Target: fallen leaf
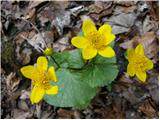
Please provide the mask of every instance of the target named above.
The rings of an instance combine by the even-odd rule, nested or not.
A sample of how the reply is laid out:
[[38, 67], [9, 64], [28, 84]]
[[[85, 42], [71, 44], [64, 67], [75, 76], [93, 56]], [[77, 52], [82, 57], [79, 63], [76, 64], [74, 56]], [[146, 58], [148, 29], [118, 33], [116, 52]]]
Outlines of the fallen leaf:
[[94, 2], [96, 3], [89, 6], [89, 11], [88, 15], [93, 19], [98, 21], [101, 17], [106, 16], [112, 13], [114, 8], [114, 5], [112, 5], [112, 2], [108, 1], [110, 2], [104, 1], [106, 2], [96, 1]]
[[11, 93], [17, 90], [20, 80], [21, 79], [17, 79], [16, 77], [16, 73], [12, 72], [7, 76], [6, 81], [6, 83], [8, 91], [12, 92]]
[[119, 34], [123, 33], [128, 32], [133, 25], [136, 19], [136, 14], [132, 13], [127, 13], [129, 14], [123, 13], [119, 13], [121, 14], [116, 14], [112, 16], [109, 18], [106, 17], [102, 20], [106, 23], [109, 23], [112, 27], [112, 32], [115, 34]]
[[28, 111], [29, 109], [29, 108], [27, 104], [24, 100], [19, 100], [18, 103], [18, 108], [24, 111]]
[[157, 115], [156, 111], [152, 106], [148, 100], [146, 100], [139, 106], [138, 110], [143, 113], [149, 118], [153, 118], [157, 116], [156, 113]]
[[22, 90], [21, 92], [20, 99], [25, 100], [30, 98], [30, 91]]
[[136, 10], [137, 6], [133, 5], [133, 6], [126, 7], [122, 6], [119, 6], [117, 5], [114, 11], [116, 14], [121, 13], [132, 13]]
[[13, 119], [25, 119], [30, 118], [34, 115], [33, 114], [29, 112], [25, 112], [19, 109], [13, 109], [12, 112]]
[[78, 111], [74, 110], [68, 110], [62, 109], [60, 108], [57, 112], [58, 115], [58, 119], [79, 119], [80, 117], [80, 113], [79, 115]]

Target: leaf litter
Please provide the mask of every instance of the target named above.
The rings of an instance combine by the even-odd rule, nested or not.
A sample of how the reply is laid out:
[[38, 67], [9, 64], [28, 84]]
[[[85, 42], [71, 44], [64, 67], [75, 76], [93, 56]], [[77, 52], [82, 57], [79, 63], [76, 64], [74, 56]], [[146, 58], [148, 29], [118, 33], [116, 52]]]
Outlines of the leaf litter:
[[[47, 119], [60, 118], [111, 118], [116, 119], [120, 118], [124, 119], [126, 118], [130, 119], [154, 118], [158, 118], [159, 108], [158, 109], [159, 101], [159, 77], [158, 65], [159, 67], [158, 50], [159, 47], [158, 42], [159, 37], [158, 30], [159, 21], [158, 12], [158, 1], [138, 1], [134, 2], [116, 1], [2, 1], [1, 3], [2, 7], [1, 14], [2, 52], [1, 81], [1, 89], [2, 93], [1, 102], [2, 109], [1, 116], [3, 118], [16, 118], [14, 119], [23, 118], [43, 118]], [[44, 48], [48, 46], [53, 48], [57, 51], [71, 50], [73, 47], [70, 43], [71, 38], [79, 32], [82, 24], [82, 20], [86, 17], [92, 19], [98, 27], [108, 22], [113, 27], [113, 31], [116, 35], [115, 50], [118, 54], [117, 57], [120, 71], [118, 76], [112, 85], [110, 93], [105, 86], [99, 89], [100, 91], [87, 108], [83, 110], [78, 110], [70, 108], [60, 108], [48, 105], [48, 104], [42, 101], [39, 105], [32, 105], [29, 99], [31, 86], [30, 80], [23, 78], [19, 71], [22, 65], [32, 64], [36, 62], [36, 58], [43, 54], [39, 48], [39, 47]], [[144, 45], [146, 54], [154, 63], [154, 69], [147, 72], [148, 79], [146, 83], [144, 84], [139, 83], [136, 77], [130, 78], [126, 73], [126, 64], [120, 64], [123, 63], [128, 63], [124, 55], [126, 48], [134, 48], [138, 43], [142, 43]]]

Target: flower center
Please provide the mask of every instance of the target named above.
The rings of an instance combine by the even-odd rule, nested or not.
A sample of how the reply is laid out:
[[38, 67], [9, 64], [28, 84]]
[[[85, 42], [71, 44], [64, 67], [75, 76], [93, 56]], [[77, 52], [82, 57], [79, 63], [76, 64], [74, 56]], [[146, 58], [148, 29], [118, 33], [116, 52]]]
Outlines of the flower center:
[[103, 37], [104, 36], [97, 32], [92, 32], [90, 33], [86, 36], [88, 40], [89, 39], [91, 42], [91, 44], [95, 49], [99, 50], [104, 49], [105, 45], [105, 38]]
[[44, 89], [48, 89], [49, 87], [49, 78], [47, 74], [45, 73], [39, 72], [39, 77], [40, 77], [39, 81], [36, 82]]
[[142, 56], [135, 56], [135, 60], [134, 63], [137, 71], [145, 71], [146, 70], [145, 66], [146, 66], [145, 60], [143, 59], [146, 59]]

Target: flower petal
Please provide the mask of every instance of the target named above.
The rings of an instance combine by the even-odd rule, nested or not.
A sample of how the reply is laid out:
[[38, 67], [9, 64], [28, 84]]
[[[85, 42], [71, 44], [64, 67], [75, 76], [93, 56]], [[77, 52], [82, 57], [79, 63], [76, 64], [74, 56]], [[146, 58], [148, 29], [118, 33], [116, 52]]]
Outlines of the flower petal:
[[135, 53], [140, 55], [144, 55], [144, 48], [142, 44], [139, 44], [135, 49]]
[[113, 34], [107, 34], [109, 35], [105, 35], [106, 41], [106, 45], [110, 44], [114, 39], [115, 41], [116, 36]]
[[82, 29], [84, 33], [85, 36], [89, 34], [88, 33], [94, 32], [97, 31], [95, 25], [91, 20], [88, 19], [83, 21]]
[[58, 86], [53, 86], [51, 85], [49, 89], [45, 90], [46, 94], [57, 94], [58, 92]]
[[127, 67], [127, 72], [129, 76], [133, 77], [135, 74], [135, 70], [134, 65], [133, 65], [129, 63]]
[[146, 69], [149, 70], [153, 68], [153, 64], [152, 60], [151, 60], [147, 58], [146, 59]]
[[40, 86], [36, 85], [35, 85], [33, 89], [31, 94], [30, 99], [32, 103], [36, 103], [40, 102], [40, 101], [43, 97], [45, 93], [44, 88], [43, 90]]
[[107, 46], [107, 47], [103, 49], [98, 51], [99, 54], [104, 57], [114, 57], [115, 55], [115, 53], [113, 49], [109, 46]]
[[134, 58], [134, 56], [135, 52], [134, 49], [128, 49], [127, 52], [128, 61], [131, 61], [131, 63]]
[[39, 58], [38, 56], [37, 63], [37, 69], [40, 71], [46, 71], [48, 67], [48, 62], [46, 58], [47, 57], [41, 56]]
[[48, 73], [49, 79], [55, 81], [53, 82], [57, 82], [57, 79], [54, 67], [53, 66], [48, 69]]
[[34, 85], [41, 80], [41, 78], [40, 74], [37, 70], [32, 73], [32, 78], [31, 76], [32, 80], [32, 84]]
[[71, 42], [74, 46], [78, 48], [82, 48], [86, 47], [89, 43], [89, 42], [90, 41], [85, 38], [80, 36], [76, 37], [73, 37], [71, 41]]
[[94, 58], [97, 54], [97, 50], [91, 46], [89, 46], [87, 47], [82, 50], [82, 54], [83, 58], [87, 60], [88, 59]]
[[111, 26], [109, 24], [105, 24], [103, 25], [99, 28], [98, 32], [102, 34], [111, 34], [112, 30]]
[[140, 81], [145, 82], [146, 80], [146, 76], [147, 78], [146, 72], [142, 71], [138, 71], [137, 73], [136, 71], [136, 75]]
[[31, 65], [27, 65], [29, 66], [25, 66], [20, 69], [21, 73], [27, 78], [32, 79], [32, 73], [36, 71], [35, 67]]
[[106, 44], [104, 45], [107, 45], [111, 43], [115, 38], [115, 36], [116, 35], [112, 34], [112, 29], [110, 25], [109, 24], [105, 24], [99, 28], [98, 32], [102, 35], [103, 35], [106, 40]]

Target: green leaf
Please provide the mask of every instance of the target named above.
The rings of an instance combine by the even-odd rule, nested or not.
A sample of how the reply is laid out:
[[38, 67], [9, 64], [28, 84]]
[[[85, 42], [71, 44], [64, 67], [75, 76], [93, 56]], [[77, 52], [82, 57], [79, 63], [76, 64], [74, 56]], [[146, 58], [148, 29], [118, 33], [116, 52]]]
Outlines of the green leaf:
[[116, 59], [115, 57], [111, 58], [105, 58], [98, 55], [91, 63], [90, 61], [90, 64], [84, 67], [84, 69], [80, 72], [82, 72], [82, 76], [81, 76], [83, 81], [87, 83], [92, 87], [99, 87], [107, 85], [112, 83], [116, 77], [118, 73], [118, 68], [116, 63]]
[[[52, 56], [60, 66], [62, 68], [72, 68], [79, 69], [83, 67], [85, 63], [84, 62], [84, 61], [81, 55], [81, 51], [79, 49], [75, 49], [77, 50], [66, 51], [59, 53], [54, 53]], [[55, 61], [51, 60], [52, 58], [49, 59], [53, 62]]]
[[108, 91], [111, 92], [112, 90], [112, 84], [113, 83], [109, 84], [106, 86]]
[[62, 107], [69, 107], [82, 108], [89, 104], [90, 100], [96, 95], [96, 88], [92, 88], [90, 87], [84, 82], [80, 80], [81, 78], [81, 73], [71, 70], [67, 69], [59, 68], [56, 73], [58, 78], [58, 83], [55, 84], [58, 85], [59, 89], [59, 91], [57, 95], [46, 95], [44, 96], [44, 100], [48, 103], [55, 106]]

